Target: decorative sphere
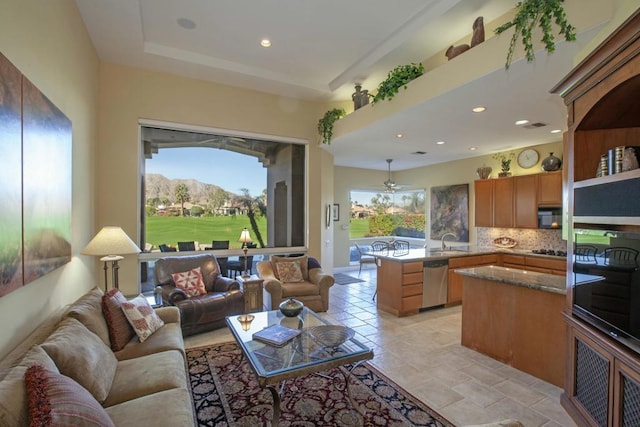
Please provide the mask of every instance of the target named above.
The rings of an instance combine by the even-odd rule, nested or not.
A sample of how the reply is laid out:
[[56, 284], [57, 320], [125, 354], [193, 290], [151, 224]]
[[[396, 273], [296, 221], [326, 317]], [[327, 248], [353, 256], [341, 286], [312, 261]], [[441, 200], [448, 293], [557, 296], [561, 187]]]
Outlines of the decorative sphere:
[[299, 315], [304, 307], [304, 304], [296, 299], [291, 298], [283, 302], [278, 306], [283, 315], [287, 317], [295, 317]]

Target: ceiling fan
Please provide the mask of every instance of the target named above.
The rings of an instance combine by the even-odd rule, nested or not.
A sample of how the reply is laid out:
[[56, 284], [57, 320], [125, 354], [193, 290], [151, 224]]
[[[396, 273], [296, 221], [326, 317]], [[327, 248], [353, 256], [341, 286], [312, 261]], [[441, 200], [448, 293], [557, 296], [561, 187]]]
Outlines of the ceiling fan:
[[386, 159], [386, 161], [388, 165], [388, 178], [383, 184], [385, 188], [385, 192], [390, 193], [392, 193], [400, 189], [406, 185], [401, 184], [397, 184], [396, 182], [392, 180], [391, 175], [391, 163], [394, 159]]

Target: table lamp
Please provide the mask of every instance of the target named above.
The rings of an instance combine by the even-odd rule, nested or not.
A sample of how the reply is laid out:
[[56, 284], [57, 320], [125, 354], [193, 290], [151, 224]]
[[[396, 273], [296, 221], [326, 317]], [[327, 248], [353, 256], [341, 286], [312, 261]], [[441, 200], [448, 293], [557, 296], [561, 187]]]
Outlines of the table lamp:
[[105, 293], [107, 290], [107, 276], [108, 262], [111, 262], [112, 276], [112, 284], [114, 288], [118, 289], [118, 270], [119, 268], [118, 261], [125, 258], [120, 255], [135, 254], [142, 252], [139, 248], [120, 227], [114, 226], [104, 226], [80, 253], [85, 255], [102, 256], [99, 260], [104, 262], [105, 288]]
[[243, 277], [248, 277], [247, 260], [247, 255], [248, 249], [247, 244], [252, 242], [249, 231], [246, 227], [242, 230], [240, 238], [237, 241], [243, 243], [242, 250], [243, 248], [244, 256], [244, 266]]

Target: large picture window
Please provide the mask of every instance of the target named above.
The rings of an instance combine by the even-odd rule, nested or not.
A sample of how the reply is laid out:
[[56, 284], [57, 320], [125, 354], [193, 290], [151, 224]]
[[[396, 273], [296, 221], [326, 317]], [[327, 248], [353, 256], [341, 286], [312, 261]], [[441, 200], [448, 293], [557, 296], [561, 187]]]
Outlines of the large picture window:
[[250, 231], [253, 244], [259, 247], [276, 247], [305, 246], [305, 164], [306, 146], [301, 144], [264, 140], [238, 136], [143, 126], [141, 130], [144, 156], [142, 184], [142, 243], [147, 251], [166, 250], [179, 250], [179, 242], [192, 242], [195, 250], [211, 248], [213, 241], [228, 241], [229, 249], [240, 248], [243, 243], [237, 241], [244, 227]]
[[350, 194], [350, 238], [355, 239], [371, 237], [393, 236], [402, 237], [425, 238], [426, 221], [425, 216], [425, 190], [419, 190], [388, 192], [371, 192], [352, 190]]

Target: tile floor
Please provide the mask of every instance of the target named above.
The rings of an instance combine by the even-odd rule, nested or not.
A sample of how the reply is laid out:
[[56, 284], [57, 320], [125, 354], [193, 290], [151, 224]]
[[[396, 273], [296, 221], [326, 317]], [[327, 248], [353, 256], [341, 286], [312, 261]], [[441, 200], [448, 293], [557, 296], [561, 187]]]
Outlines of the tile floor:
[[[375, 291], [376, 274], [374, 266], [366, 266], [360, 277], [366, 282], [343, 285], [335, 285], [331, 288], [329, 312], [322, 314], [332, 321], [349, 326], [356, 330], [360, 339], [374, 349], [375, 358], [372, 362], [393, 380], [458, 426], [485, 423], [511, 418], [518, 419], [527, 427], [541, 426], [548, 427], [564, 426], [571, 427], [576, 426], [558, 402], [562, 389], [464, 347], [460, 345], [461, 327], [461, 306], [426, 311], [414, 316], [400, 318], [378, 311], [372, 298]], [[214, 331], [185, 338], [185, 346], [192, 347], [233, 340], [231, 333], [225, 329]], [[334, 270], [356, 276], [357, 270], [350, 267]]]

